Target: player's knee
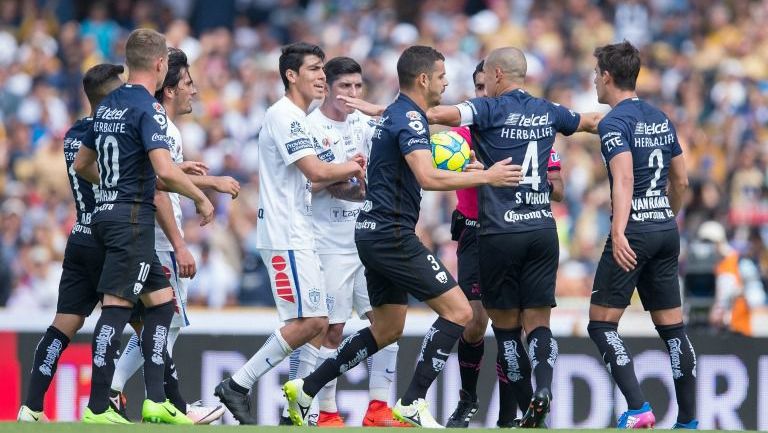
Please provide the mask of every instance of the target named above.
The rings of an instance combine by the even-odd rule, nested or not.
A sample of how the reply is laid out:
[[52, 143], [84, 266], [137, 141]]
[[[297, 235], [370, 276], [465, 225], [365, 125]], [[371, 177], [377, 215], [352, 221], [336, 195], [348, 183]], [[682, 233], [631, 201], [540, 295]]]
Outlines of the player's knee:
[[57, 314], [53, 321], [52, 326], [65, 335], [71, 340], [77, 332], [81, 329], [86, 318], [83, 316], [71, 314]]
[[482, 339], [484, 336], [487, 325], [487, 319], [482, 321], [482, 318], [474, 317], [469, 321], [465, 327], [463, 335], [464, 340], [470, 342], [476, 342]]
[[399, 340], [403, 333], [403, 327], [389, 326], [390, 327], [382, 326], [378, 327], [374, 325], [375, 326], [371, 326], [371, 331], [379, 347], [384, 347]]
[[309, 333], [313, 338], [323, 332], [328, 326], [328, 321], [327, 317], [315, 317], [304, 319], [304, 325]]
[[343, 336], [343, 323], [340, 327], [339, 324], [331, 324], [328, 329], [325, 339], [324, 346], [332, 348], [335, 348], [339, 346], [342, 340]]
[[450, 311], [448, 315], [444, 318], [455, 323], [463, 326], [467, 326], [473, 318], [473, 312], [468, 302], [458, 305]]

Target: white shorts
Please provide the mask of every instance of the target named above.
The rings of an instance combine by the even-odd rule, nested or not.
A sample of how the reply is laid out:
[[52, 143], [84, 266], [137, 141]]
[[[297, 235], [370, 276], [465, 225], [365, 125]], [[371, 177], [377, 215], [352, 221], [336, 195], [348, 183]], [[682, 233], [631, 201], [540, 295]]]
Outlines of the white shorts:
[[344, 323], [351, 318], [353, 309], [361, 319], [366, 319], [366, 313], [372, 311], [369, 299], [363, 266], [356, 252], [347, 254], [319, 254], [327, 292], [327, 303], [328, 315], [330, 324]]
[[155, 251], [161, 264], [164, 272], [169, 281], [174, 293], [175, 312], [170, 326], [179, 328], [189, 326], [189, 321], [186, 312], [186, 308], [188, 295], [187, 286], [188, 280], [178, 277], [178, 265], [173, 251]]
[[328, 313], [326, 302], [326, 291], [319, 258], [314, 250], [270, 250], [264, 249], [259, 251], [268, 271], [273, 295], [280, 320], [285, 321], [293, 319], [308, 317], [326, 317]]

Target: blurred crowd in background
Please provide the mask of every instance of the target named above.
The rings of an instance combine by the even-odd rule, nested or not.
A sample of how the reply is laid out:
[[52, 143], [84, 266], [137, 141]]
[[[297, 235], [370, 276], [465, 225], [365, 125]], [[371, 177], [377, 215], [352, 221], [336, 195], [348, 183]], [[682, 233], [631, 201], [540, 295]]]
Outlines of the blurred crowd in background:
[[[190, 303], [216, 309], [240, 305], [272, 305], [267, 274], [253, 245], [258, 203], [257, 141], [265, 109], [284, 94], [277, 67], [281, 46], [298, 40], [319, 44], [330, 58], [342, 54], [362, 63], [367, 99], [385, 105], [397, 94], [396, 60], [405, 47], [415, 44], [433, 45], [445, 55], [449, 84], [442, 102], [455, 104], [474, 94], [471, 77], [475, 64], [492, 49], [509, 45], [525, 49], [528, 61], [527, 90], [579, 111], [608, 111], [608, 106], [598, 104], [593, 83], [594, 47], [626, 39], [642, 49], [643, 63], [637, 90], [640, 96], [661, 107], [673, 120], [686, 153], [691, 188], [679, 220], [682, 238], [681, 277], [696, 323], [716, 329], [750, 333], [743, 316], [765, 305], [768, 279], [768, 31], [768, 1], [657, 0], [418, 0], [117, 0], [106, 2], [67, 0], [0, 0], [0, 305], [25, 311], [54, 308], [65, 242], [75, 214], [62, 151], [62, 136], [74, 120], [89, 113], [81, 88], [82, 73], [101, 62], [123, 63], [125, 37], [136, 27], [151, 27], [166, 34], [169, 45], [183, 49], [191, 61], [191, 74], [199, 90], [193, 113], [177, 123], [182, 133], [186, 160], [205, 160], [213, 174], [234, 176], [244, 187], [237, 200], [216, 195], [217, 222], [201, 229], [190, 201], [184, 202], [186, 238], [197, 258], [198, 274], [191, 282]], [[609, 186], [596, 135], [578, 134], [555, 141], [561, 155], [567, 196], [565, 203], [553, 205], [560, 234], [561, 256], [556, 289], [561, 305], [587, 305], [594, 271], [610, 227]], [[426, 192], [423, 199], [419, 235], [451, 269], [455, 269], [455, 245], [450, 239], [448, 225], [455, 194]]]

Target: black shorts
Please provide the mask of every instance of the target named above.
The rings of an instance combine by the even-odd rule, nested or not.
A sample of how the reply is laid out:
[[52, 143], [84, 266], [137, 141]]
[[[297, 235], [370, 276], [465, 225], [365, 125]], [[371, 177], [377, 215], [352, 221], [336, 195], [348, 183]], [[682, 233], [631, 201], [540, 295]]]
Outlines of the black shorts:
[[408, 305], [408, 293], [420, 301], [430, 300], [444, 293], [457, 285], [454, 279], [438, 258], [423, 245], [414, 233], [398, 239], [387, 239], [356, 241], [358, 253], [364, 267], [371, 307], [375, 307], [387, 304]]
[[113, 295], [136, 303], [140, 295], [159, 290], [171, 286], [163, 271], [154, 249], [154, 225], [111, 222], [95, 222], [93, 229], [95, 237], [104, 248], [105, 259], [98, 287], [100, 293]]
[[477, 234], [478, 230], [478, 224], [477, 220], [467, 218], [457, 210], [454, 210], [452, 218], [451, 227], [452, 239], [458, 241], [457, 249], [458, 283], [468, 300], [472, 301], [481, 300], [482, 297], [479, 282], [479, 255]]
[[609, 236], [596, 271], [591, 300], [591, 304], [614, 308], [625, 308], [629, 305], [633, 293], [636, 287], [645, 311], [652, 311], [680, 307], [681, 303], [680, 289], [678, 277], [678, 261], [680, 249], [680, 237], [676, 228], [671, 230], [643, 233], [631, 233], [626, 235], [630, 245], [637, 257], [637, 265], [633, 271], [625, 272], [615, 263], [612, 253], [612, 241]]
[[483, 305], [489, 309], [520, 309], [555, 306], [555, 286], [559, 257], [559, 244], [556, 229], [543, 229], [534, 231], [521, 233], [494, 234], [479, 236], [480, 282], [483, 293]]
[[79, 245], [68, 241], [66, 246], [61, 277], [59, 287], [59, 292], [57, 304], [57, 314], [73, 314], [81, 316], [89, 316], [101, 297], [97, 291], [105, 255], [100, 247]]

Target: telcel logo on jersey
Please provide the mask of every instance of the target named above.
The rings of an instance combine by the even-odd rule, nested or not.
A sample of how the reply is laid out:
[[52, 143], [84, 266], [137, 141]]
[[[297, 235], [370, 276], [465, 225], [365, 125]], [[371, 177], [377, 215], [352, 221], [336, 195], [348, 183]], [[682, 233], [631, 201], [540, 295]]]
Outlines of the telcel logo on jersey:
[[96, 116], [95, 117], [106, 120], [119, 120], [123, 119], [124, 115], [128, 111], [128, 107], [121, 110], [116, 108], [112, 109], [105, 106], [100, 106], [97, 110]]
[[550, 124], [549, 116], [549, 112], [542, 115], [536, 115], [526, 116], [521, 113], [510, 113], [505, 121], [505, 125], [516, 126], [542, 126]]
[[669, 121], [668, 119], [661, 123], [653, 123], [637, 122], [634, 133], [638, 135], [646, 135], [666, 133], [670, 131], [669, 125]]

